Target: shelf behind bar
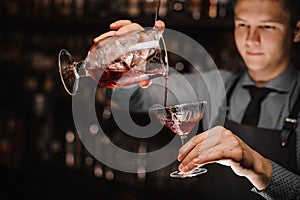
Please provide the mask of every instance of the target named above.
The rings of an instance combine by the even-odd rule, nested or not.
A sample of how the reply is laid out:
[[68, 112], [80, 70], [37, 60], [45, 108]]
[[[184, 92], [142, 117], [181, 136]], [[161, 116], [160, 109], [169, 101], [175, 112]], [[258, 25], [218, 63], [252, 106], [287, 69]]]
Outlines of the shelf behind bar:
[[[153, 20], [148, 17], [139, 17], [117, 16], [112, 16], [106, 19], [100, 18], [54, 18], [31, 17], [0, 17], [0, 22], [3, 28], [3, 31], [18, 30], [38, 30], [48, 30], [52, 32], [65, 31], [63, 32], [74, 31], [83, 32], [93, 30], [108, 30], [109, 24], [117, 20], [122, 19], [129, 19], [142, 25], [143, 26], [153, 26]], [[174, 27], [201, 28], [231, 28], [233, 25], [231, 20], [227, 18], [225, 19], [218, 18], [214, 19], [203, 19], [195, 20], [191, 18], [184, 17], [180, 17], [176, 16], [175, 18], [170, 17], [162, 19], [166, 24], [166, 26], [170, 28]]]

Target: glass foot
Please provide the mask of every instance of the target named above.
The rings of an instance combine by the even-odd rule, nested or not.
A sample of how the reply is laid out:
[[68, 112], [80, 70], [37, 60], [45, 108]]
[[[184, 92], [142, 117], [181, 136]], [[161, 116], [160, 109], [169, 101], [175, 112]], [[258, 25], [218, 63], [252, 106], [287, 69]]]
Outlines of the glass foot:
[[207, 172], [207, 169], [203, 168], [198, 168], [190, 172], [186, 173], [181, 172], [179, 171], [175, 171], [171, 173], [170, 172], [170, 177], [179, 178], [185, 178], [192, 177], [203, 174]]

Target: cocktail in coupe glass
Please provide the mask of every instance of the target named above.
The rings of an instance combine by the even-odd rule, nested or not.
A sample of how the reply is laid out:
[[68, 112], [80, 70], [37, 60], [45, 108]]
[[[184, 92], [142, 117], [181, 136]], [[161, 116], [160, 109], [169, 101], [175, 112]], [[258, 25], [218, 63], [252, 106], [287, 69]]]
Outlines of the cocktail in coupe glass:
[[[152, 109], [153, 112], [160, 123], [167, 127], [175, 133], [181, 137], [182, 145], [186, 143], [188, 135], [192, 130], [200, 121], [203, 117], [205, 109], [207, 102], [205, 101], [199, 101], [201, 102], [187, 103], [164, 107], [156, 107]], [[207, 169], [199, 167], [194, 170], [187, 173], [183, 173], [178, 170], [171, 173], [170, 174], [171, 177], [181, 178], [192, 177], [202, 174], [206, 173]]]
[[59, 52], [58, 61], [60, 77], [67, 92], [71, 95], [75, 95], [77, 91], [80, 77], [90, 77], [94, 80], [101, 86], [111, 88], [123, 87], [135, 84], [139, 84], [143, 87], [148, 86], [153, 78], [160, 76], [167, 76], [168, 70], [168, 65], [167, 52], [164, 40], [162, 36], [162, 30], [151, 28], [148, 29], [144, 28], [144, 30], [130, 33], [123, 36], [112, 36], [102, 40], [92, 46], [84, 60], [75, 63], [71, 55], [67, 50], [63, 49]]

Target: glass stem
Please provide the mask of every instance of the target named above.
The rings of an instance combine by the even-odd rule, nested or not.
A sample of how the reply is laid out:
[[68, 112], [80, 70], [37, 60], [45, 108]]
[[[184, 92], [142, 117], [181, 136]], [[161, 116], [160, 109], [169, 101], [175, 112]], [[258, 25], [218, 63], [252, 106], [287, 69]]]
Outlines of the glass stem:
[[187, 136], [181, 136], [181, 141], [183, 146], [188, 140]]

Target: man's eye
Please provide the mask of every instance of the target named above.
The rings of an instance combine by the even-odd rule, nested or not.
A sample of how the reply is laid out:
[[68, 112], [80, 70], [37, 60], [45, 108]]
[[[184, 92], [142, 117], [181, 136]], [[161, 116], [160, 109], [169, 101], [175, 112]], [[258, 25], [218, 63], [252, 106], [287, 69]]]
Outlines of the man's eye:
[[274, 29], [276, 28], [273, 26], [267, 25], [263, 25], [265, 26], [261, 26], [261, 28], [266, 29], [271, 29], [269, 30]]
[[237, 27], [247, 27], [247, 25], [243, 23], [239, 23], [238, 25], [237, 23]]

